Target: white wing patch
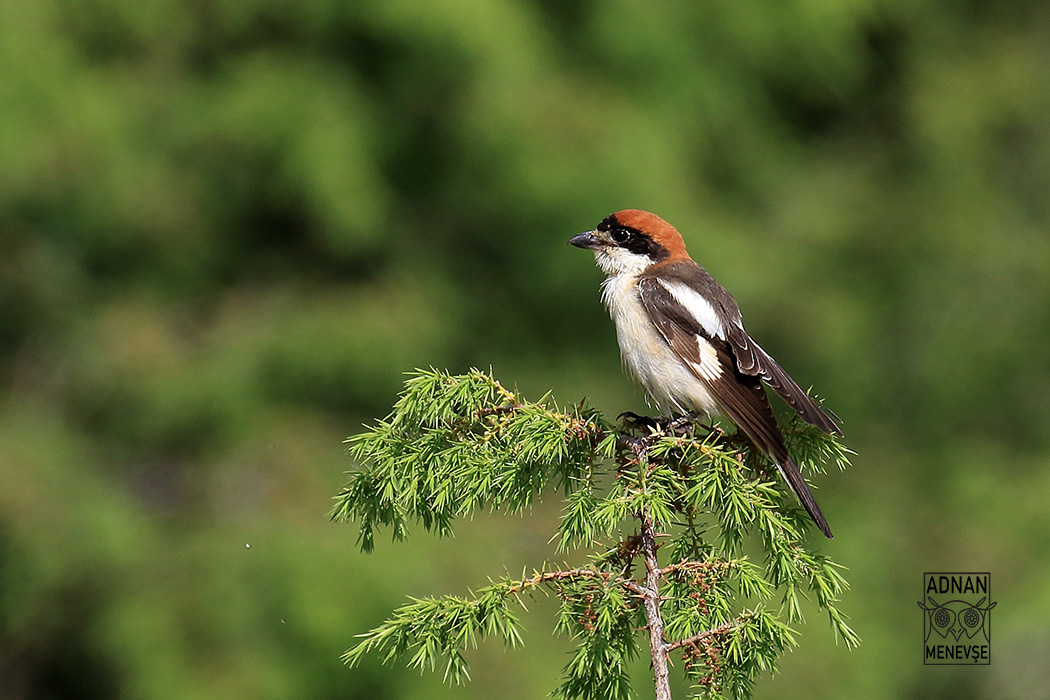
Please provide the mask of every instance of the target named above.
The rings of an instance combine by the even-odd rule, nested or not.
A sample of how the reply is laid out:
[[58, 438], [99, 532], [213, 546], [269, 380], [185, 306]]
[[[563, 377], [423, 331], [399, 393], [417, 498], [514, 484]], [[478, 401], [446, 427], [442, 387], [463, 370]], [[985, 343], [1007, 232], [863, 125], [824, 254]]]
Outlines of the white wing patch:
[[[669, 281], [657, 278], [658, 282], [671, 294], [674, 299], [690, 313], [709, 336], [725, 339], [725, 331], [722, 321], [712, 304], [697, 292], [684, 283], [674, 280]], [[701, 354], [703, 358], [705, 352], [703, 346], [708, 344], [701, 342]], [[715, 351], [708, 345], [710, 352]]]
[[722, 372], [722, 366], [718, 359], [717, 353], [714, 346], [701, 337], [697, 336], [696, 338], [699, 354], [699, 362], [693, 361], [689, 361], [689, 365], [695, 370], [700, 377], [708, 381], [713, 382], [721, 376]]

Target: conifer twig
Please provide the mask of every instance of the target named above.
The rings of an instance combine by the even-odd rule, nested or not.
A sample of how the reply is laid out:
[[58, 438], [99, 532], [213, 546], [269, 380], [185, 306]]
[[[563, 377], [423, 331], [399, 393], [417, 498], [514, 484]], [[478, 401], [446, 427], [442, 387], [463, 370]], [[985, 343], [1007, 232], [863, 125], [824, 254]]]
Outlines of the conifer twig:
[[691, 637], [670, 643], [664, 645], [664, 652], [669, 653], [681, 647], [697, 644], [708, 638], [723, 634], [731, 630], [736, 624], [736, 622], [727, 622], [715, 627], [704, 631]]
[[[554, 696], [559, 700], [627, 700], [633, 696], [627, 662], [637, 654], [641, 629], [647, 630], [656, 700], [670, 700], [670, 652], [684, 649], [684, 673], [703, 700], [747, 699], [759, 674], [775, 673], [777, 657], [797, 642], [788, 624], [802, 621], [801, 598], [810, 593], [829, 617], [835, 634], [851, 648], [860, 641], [836, 605], [847, 584], [838, 564], [806, 544], [806, 521], [793, 499], [784, 498], [781, 486], [762, 475], [776, 470], [744, 440], [720, 430], [682, 431], [683, 422], [637, 421], [618, 429], [581, 403], [563, 412], [549, 396], [532, 403], [479, 370], [456, 376], [430, 369], [411, 375], [390, 416], [348, 441], [358, 468], [335, 499], [332, 518], [358, 522], [360, 549], [371, 551], [377, 530], [387, 529], [395, 540], [405, 539], [412, 524], [442, 536], [452, 535], [455, 520], [484, 509], [521, 513], [552, 492], [563, 492], [565, 507], [554, 540], [562, 552], [610, 541], [620, 543], [592, 554], [588, 564], [557, 569], [549, 564], [518, 580], [504, 578], [465, 596], [413, 597], [342, 656], [353, 667], [366, 655], [378, 654], [384, 662], [401, 659], [414, 668], [442, 669], [449, 683], [468, 680], [467, 653], [484, 637], [496, 637], [512, 648], [523, 643], [514, 600], [525, 609], [521, 594], [543, 587], [554, 590], [560, 605], [557, 629], [578, 644]], [[847, 465], [849, 450], [832, 437], [796, 421], [785, 430], [802, 465], [815, 470], [827, 461]], [[784, 604], [772, 610], [761, 603], [780, 594]], [[761, 547], [761, 556], [750, 556], [752, 547]]]
[[528, 579], [523, 580], [509, 587], [506, 592], [509, 596], [518, 593], [532, 587], [553, 581], [559, 581], [577, 578], [601, 578], [607, 582], [612, 575], [608, 572], [603, 572], [591, 569], [578, 568], [574, 569], [546, 572], [538, 572]]
[[643, 602], [648, 626], [656, 696], [656, 700], [671, 700], [666, 646], [664, 642], [663, 621], [660, 609], [660, 596], [659, 589], [661, 572], [657, 558], [657, 545], [653, 517], [647, 512], [640, 513], [642, 550], [646, 571]]

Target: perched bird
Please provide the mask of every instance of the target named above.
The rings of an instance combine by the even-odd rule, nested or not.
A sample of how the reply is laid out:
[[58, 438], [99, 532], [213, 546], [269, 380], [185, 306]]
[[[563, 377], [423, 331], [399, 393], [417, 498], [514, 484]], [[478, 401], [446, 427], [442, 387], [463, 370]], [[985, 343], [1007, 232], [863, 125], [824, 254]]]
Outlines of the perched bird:
[[774, 462], [811, 517], [828, 539], [833, 536], [825, 518], [789, 452], [761, 382], [765, 382], [805, 420], [828, 434], [842, 435], [836, 417], [822, 409], [745, 331], [738, 306], [732, 296], [702, 267], [689, 257], [682, 237], [674, 227], [656, 215], [640, 210], [622, 210], [603, 219], [594, 230], [574, 236], [568, 243], [581, 248], [593, 250], [597, 264], [607, 276], [602, 285], [602, 298], [615, 324], [623, 364], [662, 409], [683, 414], [726, 415]]

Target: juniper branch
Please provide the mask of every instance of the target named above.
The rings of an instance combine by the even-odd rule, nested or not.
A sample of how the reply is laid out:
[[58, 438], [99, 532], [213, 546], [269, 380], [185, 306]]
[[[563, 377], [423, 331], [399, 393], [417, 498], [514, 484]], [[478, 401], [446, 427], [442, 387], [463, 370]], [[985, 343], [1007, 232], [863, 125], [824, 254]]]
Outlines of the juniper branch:
[[554, 582], [580, 578], [599, 578], [608, 582], [612, 576], [609, 572], [603, 572], [591, 569], [579, 568], [575, 569], [535, 573], [531, 578], [523, 580], [507, 588], [507, 594], [514, 594], [539, 585]]
[[[838, 565], [805, 544], [809, 518], [772, 479], [777, 470], [742, 437], [683, 418], [672, 421], [636, 421], [617, 429], [584, 404], [561, 410], [549, 396], [532, 403], [477, 369], [457, 377], [433, 370], [412, 375], [390, 416], [349, 441], [351, 455], [361, 465], [337, 497], [332, 518], [358, 521], [360, 547], [371, 550], [375, 530], [388, 526], [395, 540], [403, 538], [413, 522], [439, 534], [450, 534], [454, 519], [482, 507], [520, 511], [551, 491], [562, 491], [566, 505], [555, 537], [561, 552], [610, 541], [620, 543], [593, 554], [588, 565], [539, 570], [518, 580], [502, 579], [470, 596], [412, 599], [343, 656], [353, 666], [367, 652], [379, 652], [384, 662], [403, 657], [413, 667], [436, 668], [440, 661], [451, 683], [468, 678], [465, 654], [483, 637], [496, 636], [512, 647], [521, 643], [518, 621], [508, 602], [543, 587], [561, 602], [558, 629], [579, 644], [555, 697], [590, 700], [625, 699], [632, 695], [625, 664], [635, 653], [639, 629], [646, 629], [658, 700], [669, 700], [669, 653], [684, 650], [685, 673], [702, 697], [748, 697], [760, 672], [775, 673], [777, 657], [797, 641], [788, 624], [802, 621], [802, 598], [809, 594], [828, 615], [836, 635], [852, 648], [859, 640], [836, 605], [847, 585]], [[796, 420], [784, 426], [799, 465], [812, 473], [831, 461], [845, 467], [850, 453], [835, 437], [812, 431]], [[761, 542], [761, 556], [751, 559], [747, 542]], [[765, 607], [779, 593], [780, 608]]]
[[643, 597], [648, 629], [656, 695], [656, 700], [671, 700], [666, 646], [664, 640], [664, 631], [663, 618], [660, 608], [660, 594], [659, 590], [661, 571], [657, 558], [657, 547], [653, 520], [649, 512], [640, 513], [642, 550], [646, 571]]
[[731, 630], [736, 626], [736, 622], [727, 622], [687, 638], [670, 643], [664, 645], [663, 649], [665, 653], [669, 653], [683, 646], [690, 646], [698, 644], [706, 639], [718, 636]]

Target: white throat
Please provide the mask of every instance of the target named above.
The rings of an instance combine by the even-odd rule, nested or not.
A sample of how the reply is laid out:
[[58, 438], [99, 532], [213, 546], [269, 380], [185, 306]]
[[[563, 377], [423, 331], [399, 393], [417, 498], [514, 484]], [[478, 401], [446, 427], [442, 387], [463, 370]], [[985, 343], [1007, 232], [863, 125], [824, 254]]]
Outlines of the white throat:
[[618, 247], [600, 248], [594, 251], [595, 259], [597, 264], [607, 276], [627, 275], [632, 278], [645, 271], [653, 262], [646, 256], [630, 252]]

